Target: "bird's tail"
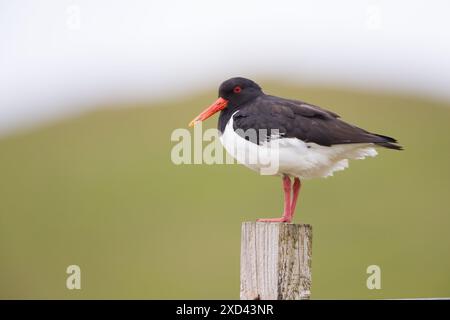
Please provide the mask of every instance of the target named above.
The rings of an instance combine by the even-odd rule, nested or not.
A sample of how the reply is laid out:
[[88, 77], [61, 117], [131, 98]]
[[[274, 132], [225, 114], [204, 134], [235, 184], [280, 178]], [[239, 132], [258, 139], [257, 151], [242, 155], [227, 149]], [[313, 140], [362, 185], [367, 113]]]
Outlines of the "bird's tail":
[[403, 147], [399, 145], [398, 144], [397, 140], [391, 137], [377, 134], [372, 134], [375, 136], [382, 139], [378, 139], [382, 141], [379, 141], [375, 142], [375, 144], [389, 149], [398, 150], [403, 150]]

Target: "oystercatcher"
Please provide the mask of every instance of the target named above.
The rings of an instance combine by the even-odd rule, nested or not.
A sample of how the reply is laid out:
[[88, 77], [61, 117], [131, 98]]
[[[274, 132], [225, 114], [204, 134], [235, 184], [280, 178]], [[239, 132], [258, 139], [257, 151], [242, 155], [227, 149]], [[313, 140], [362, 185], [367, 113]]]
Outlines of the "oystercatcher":
[[[263, 161], [257, 157], [255, 153], [263, 154], [276, 149], [277, 153], [277, 168], [271, 173], [282, 177], [284, 193], [284, 212], [282, 218], [257, 219], [264, 222], [291, 222], [293, 217], [301, 185], [301, 180], [306, 179], [331, 176], [334, 172], [348, 168], [348, 159], [361, 159], [378, 155], [374, 147], [383, 147], [396, 150], [403, 150], [395, 139], [387, 136], [372, 133], [342, 121], [336, 113], [305, 102], [268, 95], [263, 92], [260, 86], [253, 81], [242, 77], [237, 77], [224, 81], [219, 88], [219, 98], [192, 121], [190, 127], [197, 122], [205, 120], [221, 110], [218, 125], [221, 142], [228, 153], [240, 163], [254, 170], [260, 170], [267, 165], [267, 158]], [[256, 160], [251, 162], [248, 157], [253, 155]], [[253, 130], [257, 135], [246, 134]], [[294, 180], [291, 186], [291, 176]]]

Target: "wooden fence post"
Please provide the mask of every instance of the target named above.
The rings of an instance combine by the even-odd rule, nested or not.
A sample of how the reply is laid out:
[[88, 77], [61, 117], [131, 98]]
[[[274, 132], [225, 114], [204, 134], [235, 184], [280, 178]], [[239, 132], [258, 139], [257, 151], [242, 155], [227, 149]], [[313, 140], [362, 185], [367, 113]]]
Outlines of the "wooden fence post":
[[303, 224], [272, 223], [260, 222], [245, 222], [242, 224], [241, 245], [240, 278], [240, 299], [245, 300], [259, 299], [266, 300], [292, 300], [309, 299], [311, 289], [312, 229], [311, 225]]

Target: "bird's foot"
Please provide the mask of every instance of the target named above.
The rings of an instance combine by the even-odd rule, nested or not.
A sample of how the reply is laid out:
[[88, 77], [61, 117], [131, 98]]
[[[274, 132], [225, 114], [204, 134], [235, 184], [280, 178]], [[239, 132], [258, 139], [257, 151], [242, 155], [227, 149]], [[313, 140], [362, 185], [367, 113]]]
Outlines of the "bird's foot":
[[258, 222], [285, 222], [290, 223], [292, 220], [292, 218], [289, 218], [284, 216], [280, 218], [265, 218], [255, 220]]

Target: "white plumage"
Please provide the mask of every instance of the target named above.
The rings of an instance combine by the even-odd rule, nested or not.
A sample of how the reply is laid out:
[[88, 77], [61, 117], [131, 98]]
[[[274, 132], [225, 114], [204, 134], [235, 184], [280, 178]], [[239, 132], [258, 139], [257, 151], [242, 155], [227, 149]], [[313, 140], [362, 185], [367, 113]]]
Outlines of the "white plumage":
[[230, 118], [220, 139], [227, 152], [240, 163], [263, 174], [278, 175], [284, 174], [302, 179], [307, 179], [332, 176], [334, 172], [342, 170], [348, 167], [348, 160], [355, 159], [363, 159], [366, 157], [373, 157], [377, 155], [374, 145], [370, 143], [344, 144], [334, 145], [329, 147], [319, 145], [315, 143], [308, 143], [296, 138], [285, 138], [281, 137], [271, 140], [260, 145], [251, 142], [238, 135], [233, 128], [233, 118], [237, 111]]

